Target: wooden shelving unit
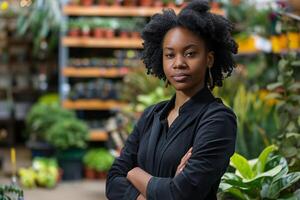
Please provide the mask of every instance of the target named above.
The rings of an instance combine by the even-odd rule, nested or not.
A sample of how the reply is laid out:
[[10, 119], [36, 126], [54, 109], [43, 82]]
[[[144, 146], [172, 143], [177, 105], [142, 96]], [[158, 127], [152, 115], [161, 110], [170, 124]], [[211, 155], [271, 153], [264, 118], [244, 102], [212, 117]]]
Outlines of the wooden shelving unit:
[[[82, 15], [87, 16], [107, 16], [124, 17], [128, 16], [137, 17], [149, 17], [157, 13], [161, 12], [163, 8], [161, 7], [136, 7], [114, 6], [92, 6], [88, 7], [73, 5], [67, 5], [63, 7], [63, 12], [65, 15], [74, 16]], [[224, 15], [224, 10], [214, 9], [216, 10], [211, 10], [211, 12], [218, 14]], [[177, 8], [173, 8], [177, 14], [180, 10], [180, 8], [175, 7]]]
[[94, 129], [90, 130], [89, 140], [94, 141], [107, 141], [108, 139], [108, 133], [104, 130], [92, 130]]
[[75, 101], [69, 100], [64, 100], [62, 104], [64, 108], [75, 110], [117, 110], [122, 108], [127, 105], [126, 103], [114, 100], [104, 100], [92, 99], [86, 100], [88, 99], [83, 99], [81, 100], [73, 100]]
[[89, 78], [93, 77], [98, 78], [102, 77], [105, 78], [113, 78], [122, 77], [128, 74], [129, 70], [127, 67], [119, 68], [111, 68], [91, 67], [86, 67], [82, 68], [72, 67], [65, 67], [62, 72], [64, 76], [69, 77], [85, 78]]
[[62, 44], [67, 47], [79, 47], [98, 48], [114, 48], [133, 49], [141, 49], [142, 47], [142, 40], [140, 39], [125, 39], [121, 38], [105, 39], [101, 39], [89, 37], [80, 37], [76, 38], [72, 37], [64, 37], [62, 40]]

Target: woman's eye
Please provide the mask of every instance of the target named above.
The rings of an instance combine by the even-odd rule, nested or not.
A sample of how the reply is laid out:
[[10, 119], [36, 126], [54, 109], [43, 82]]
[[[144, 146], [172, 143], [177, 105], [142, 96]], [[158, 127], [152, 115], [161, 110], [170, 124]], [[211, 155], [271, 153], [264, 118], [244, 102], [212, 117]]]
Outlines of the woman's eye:
[[166, 54], [164, 55], [168, 58], [173, 58], [175, 56], [172, 54]]
[[188, 52], [184, 55], [187, 57], [193, 57], [194, 56], [196, 52]]

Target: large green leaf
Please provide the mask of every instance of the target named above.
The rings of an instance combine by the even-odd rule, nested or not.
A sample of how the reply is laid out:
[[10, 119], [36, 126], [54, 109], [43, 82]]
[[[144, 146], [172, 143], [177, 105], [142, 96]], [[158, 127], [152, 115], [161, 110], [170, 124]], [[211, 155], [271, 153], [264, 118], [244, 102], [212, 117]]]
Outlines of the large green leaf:
[[234, 153], [230, 160], [230, 165], [234, 167], [242, 177], [246, 179], [250, 179], [253, 178], [253, 173], [249, 164], [246, 158], [245, 158], [237, 153]]
[[288, 174], [283, 177], [282, 177], [271, 184], [268, 193], [268, 197], [273, 199], [278, 197], [281, 191], [282, 191], [293, 185], [295, 183], [300, 180], [300, 172], [296, 172]]
[[261, 153], [258, 158], [258, 160], [256, 164], [253, 168], [255, 170], [253, 170], [255, 174], [259, 174], [264, 172], [268, 157], [269, 157], [270, 153], [278, 149], [277, 148], [275, 145], [271, 145], [271, 146], [266, 147]]

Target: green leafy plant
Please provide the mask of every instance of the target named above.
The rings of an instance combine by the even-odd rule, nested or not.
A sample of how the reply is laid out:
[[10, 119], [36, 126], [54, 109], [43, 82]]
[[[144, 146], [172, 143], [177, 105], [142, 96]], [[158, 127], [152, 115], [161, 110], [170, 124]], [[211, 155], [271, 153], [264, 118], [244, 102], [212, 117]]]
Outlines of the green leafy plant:
[[255, 158], [264, 148], [272, 143], [272, 138], [277, 137], [278, 119], [275, 110], [275, 105], [276, 101], [272, 99], [266, 99], [265, 97], [269, 92], [262, 90], [255, 92], [247, 91], [245, 85], [240, 85], [233, 99], [232, 107], [237, 116], [238, 126], [237, 148], [237, 152], [249, 158]]
[[0, 199], [3, 200], [18, 200], [23, 199], [24, 195], [22, 190], [16, 186], [14, 185], [0, 185]]
[[300, 82], [296, 80], [296, 76], [295, 72], [300, 65], [300, 60], [297, 56], [296, 52], [287, 54], [287, 56], [281, 59], [278, 65], [279, 72], [277, 82], [268, 85], [268, 89], [273, 92], [269, 96], [269, 98], [275, 98], [279, 102], [276, 106], [280, 121], [278, 142], [279, 149], [283, 156], [288, 159], [290, 169], [294, 171], [300, 171], [300, 117]]
[[27, 132], [29, 133], [31, 141], [32, 140], [38, 140], [45, 141], [46, 131], [59, 121], [66, 120], [71, 118], [75, 118], [75, 114], [72, 112], [62, 108], [57, 104], [45, 103], [37, 103], [32, 107], [30, 111], [26, 117], [26, 122]]
[[87, 167], [94, 170], [104, 172], [108, 171], [112, 165], [114, 160], [114, 158], [106, 149], [100, 148], [98, 149], [93, 149], [88, 151], [85, 155], [83, 159], [83, 161], [86, 167]]
[[31, 36], [33, 39], [33, 54], [38, 57], [44, 56], [43, 57], [47, 54], [41, 55], [42, 51], [43, 52], [49, 53], [58, 46], [58, 42], [59, 34], [62, 22], [62, 15], [60, 9], [59, 1], [47, 0], [36, 0], [32, 2], [30, 7], [26, 9], [26, 8], [21, 9], [20, 15], [19, 15], [17, 23], [17, 32], [19, 36]]
[[88, 128], [86, 124], [82, 121], [75, 118], [71, 118], [69, 119], [65, 119], [58, 121], [46, 131], [46, 141], [58, 149], [63, 150], [65, 150], [71, 148], [84, 148], [87, 146], [88, 134]]
[[235, 173], [226, 172], [221, 181], [220, 188], [219, 186], [221, 199], [232, 198], [240, 200], [251, 200], [249, 199], [261, 200], [295, 199], [295, 200], [300, 191], [297, 187], [300, 179], [300, 172], [287, 173], [289, 172], [287, 161], [279, 155], [273, 154], [277, 147], [272, 145], [265, 148], [261, 153], [257, 159], [249, 160], [239, 154], [236, 153], [231, 157], [230, 164], [235, 169]]

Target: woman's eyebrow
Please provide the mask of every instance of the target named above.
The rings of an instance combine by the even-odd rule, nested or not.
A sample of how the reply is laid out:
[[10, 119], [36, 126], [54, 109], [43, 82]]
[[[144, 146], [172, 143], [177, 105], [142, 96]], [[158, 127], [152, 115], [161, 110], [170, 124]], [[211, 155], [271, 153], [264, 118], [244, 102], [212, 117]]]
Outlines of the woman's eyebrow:
[[[198, 45], [194, 44], [189, 44], [183, 48], [184, 50], [188, 49], [192, 47], [198, 47]], [[174, 48], [167, 46], [165, 47], [164, 48], [164, 49], [169, 50], [173, 50]]]

